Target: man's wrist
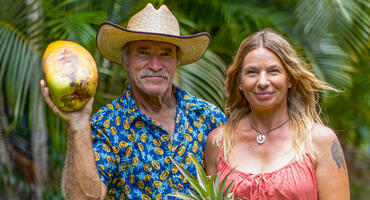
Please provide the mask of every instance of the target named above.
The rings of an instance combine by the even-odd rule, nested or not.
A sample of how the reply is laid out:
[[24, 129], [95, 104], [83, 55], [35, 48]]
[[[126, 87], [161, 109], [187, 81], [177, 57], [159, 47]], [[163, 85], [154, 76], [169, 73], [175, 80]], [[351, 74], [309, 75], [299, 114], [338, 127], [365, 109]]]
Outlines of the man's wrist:
[[91, 128], [90, 125], [90, 120], [88, 119], [81, 119], [77, 121], [73, 121], [69, 123], [69, 128], [70, 132], [76, 133], [77, 132], [84, 132], [84, 130], [87, 130]]

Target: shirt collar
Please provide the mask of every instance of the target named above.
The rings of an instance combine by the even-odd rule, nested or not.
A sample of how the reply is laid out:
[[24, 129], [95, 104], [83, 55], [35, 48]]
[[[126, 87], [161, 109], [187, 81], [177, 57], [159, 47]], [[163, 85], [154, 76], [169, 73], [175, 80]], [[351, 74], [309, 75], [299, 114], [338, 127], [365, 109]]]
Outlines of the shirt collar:
[[[177, 107], [182, 110], [194, 111], [202, 109], [208, 106], [202, 102], [199, 101], [200, 99], [196, 97], [189, 94], [186, 91], [179, 88], [174, 84], [173, 83], [173, 88], [177, 102]], [[139, 116], [148, 122], [153, 120], [149, 118], [139, 110], [135, 103], [133, 98], [132, 97], [132, 90], [131, 85], [129, 85], [124, 93], [120, 98], [120, 101], [124, 106], [125, 111], [124, 111], [130, 120], [131, 123]]]
[[174, 84], [173, 86], [175, 94], [177, 101], [177, 105], [180, 109], [185, 110], [191, 111], [200, 110], [207, 106], [209, 106], [199, 101], [200, 99], [192, 95], [191, 95], [186, 91], [179, 88]]

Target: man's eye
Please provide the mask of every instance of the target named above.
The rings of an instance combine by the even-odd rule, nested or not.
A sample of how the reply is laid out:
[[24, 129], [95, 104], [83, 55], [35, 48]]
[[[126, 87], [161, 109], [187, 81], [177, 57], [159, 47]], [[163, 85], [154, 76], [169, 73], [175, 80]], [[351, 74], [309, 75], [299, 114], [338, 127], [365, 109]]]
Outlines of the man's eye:
[[170, 53], [168, 52], [164, 52], [159, 55], [163, 56], [170, 56]]
[[139, 51], [138, 54], [141, 55], [149, 55], [150, 53], [146, 51]]

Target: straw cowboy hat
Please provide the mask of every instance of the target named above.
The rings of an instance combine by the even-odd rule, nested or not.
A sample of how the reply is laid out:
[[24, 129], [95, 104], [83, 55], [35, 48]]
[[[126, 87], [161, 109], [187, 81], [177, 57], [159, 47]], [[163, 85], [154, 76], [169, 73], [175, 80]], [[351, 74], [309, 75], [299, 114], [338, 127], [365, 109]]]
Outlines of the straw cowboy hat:
[[109, 22], [104, 22], [100, 25], [97, 36], [97, 46], [102, 55], [106, 58], [112, 61], [120, 64], [122, 63], [121, 50], [124, 46], [126, 44], [133, 41], [144, 40], [158, 41], [173, 44], [180, 48], [181, 58], [180, 66], [196, 62], [198, 60], [203, 56], [208, 46], [210, 39], [210, 35], [204, 32], [188, 36], [180, 36], [179, 24], [176, 18], [170, 11], [166, 5], [162, 5], [157, 11], [152, 4], [148, 3], [145, 8], [133, 16], [129, 20], [127, 28], [124, 28], [116, 24]]

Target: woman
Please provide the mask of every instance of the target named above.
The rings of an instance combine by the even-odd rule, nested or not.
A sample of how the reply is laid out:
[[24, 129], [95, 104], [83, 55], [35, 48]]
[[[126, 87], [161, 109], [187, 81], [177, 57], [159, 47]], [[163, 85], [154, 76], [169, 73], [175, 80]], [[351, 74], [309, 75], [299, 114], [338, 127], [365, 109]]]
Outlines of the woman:
[[318, 109], [317, 92], [321, 89], [336, 90], [319, 80], [304, 67], [293, 48], [285, 38], [270, 29], [264, 29], [246, 38], [241, 44], [234, 61], [228, 70], [226, 88], [228, 97], [226, 107], [229, 114], [229, 121], [223, 126], [216, 129], [208, 136], [205, 151], [205, 163], [207, 175], [212, 175], [219, 172], [222, 178], [231, 172], [226, 183], [234, 182], [232, 189], [235, 197], [244, 197], [251, 199], [349, 199], [349, 186], [346, 165], [340, 144], [334, 132], [323, 124], [319, 116]]

